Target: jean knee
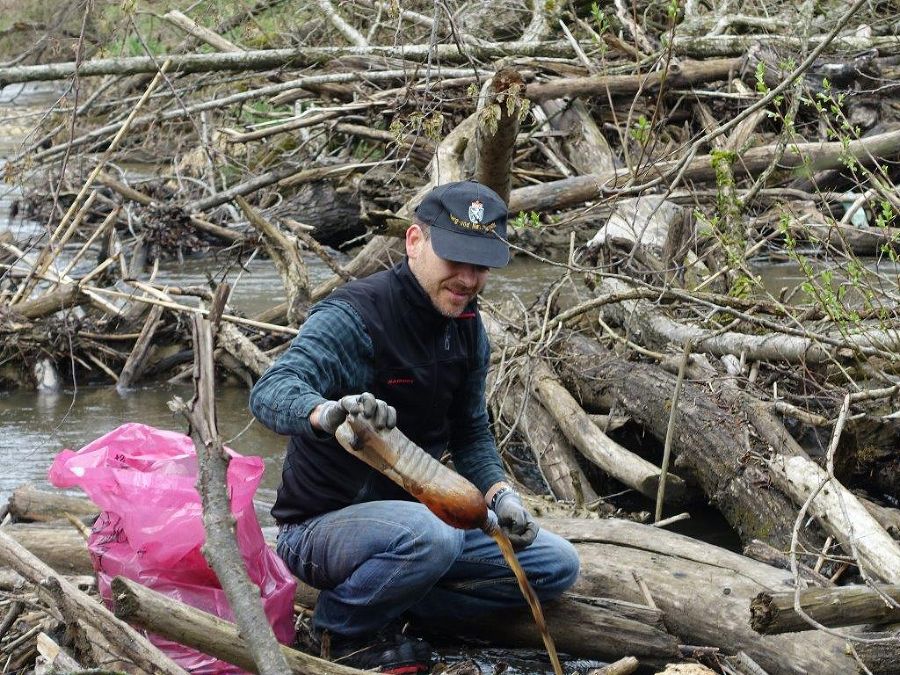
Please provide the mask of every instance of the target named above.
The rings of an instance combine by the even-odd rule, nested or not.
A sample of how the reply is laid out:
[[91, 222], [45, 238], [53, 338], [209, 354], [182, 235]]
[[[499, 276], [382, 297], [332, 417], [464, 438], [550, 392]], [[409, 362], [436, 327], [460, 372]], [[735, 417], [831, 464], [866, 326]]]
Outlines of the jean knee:
[[554, 535], [549, 544], [551, 551], [545, 571], [536, 585], [536, 589], [542, 599], [551, 599], [557, 597], [570, 588], [576, 582], [580, 569], [580, 559], [574, 546], [565, 539]]
[[418, 524], [419, 542], [425, 552], [428, 560], [434, 568], [448, 568], [458, 559], [462, 552], [465, 544], [465, 531], [447, 525], [428, 512], [426, 517]]

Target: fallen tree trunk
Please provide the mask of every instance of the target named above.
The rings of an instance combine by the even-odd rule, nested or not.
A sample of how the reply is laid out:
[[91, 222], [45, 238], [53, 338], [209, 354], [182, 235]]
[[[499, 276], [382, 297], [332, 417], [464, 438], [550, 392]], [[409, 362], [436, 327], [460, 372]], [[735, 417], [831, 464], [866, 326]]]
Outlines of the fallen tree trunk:
[[[877, 590], [864, 586], [848, 586], [832, 588], [813, 588], [801, 590], [799, 594], [799, 603], [802, 610], [814, 620], [827, 627], [851, 626], [866, 623], [884, 623], [900, 621], [900, 584], [878, 586]], [[794, 607], [795, 595], [792, 591], [779, 593], [760, 593], [750, 603], [751, 627], [759, 633], [768, 635], [809, 630], [815, 628], [797, 612]]]
[[634, 75], [596, 75], [584, 77], [561, 78], [529, 84], [526, 91], [526, 97], [533, 101], [541, 101], [563, 97], [621, 95], [632, 95], [641, 92], [647, 95], [657, 95], [660, 86], [681, 87], [696, 83], [731, 78], [741, 67], [742, 59], [737, 58], [696, 61], [685, 61], [665, 71], [656, 71]]
[[[582, 454], [610, 475], [649, 498], [656, 499], [661, 473], [660, 468], [636, 455], [613, 441], [597, 427], [548, 366], [539, 362], [532, 380], [532, 387], [541, 403], [553, 416], [562, 431], [572, 444], [580, 450]], [[669, 472], [666, 481], [666, 501], [678, 503], [684, 498], [685, 490], [684, 480]]]
[[[555, 499], [574, 503], [579, 506], [595, 501], [598, 497], [589, 480], [578, 464], [574, 450], [555, 424], [552, 417], [525, 389], [517, 377], [513, 382], [506, 384], [501, 391], [496, 391], [489, 401], [495, 420], [511, 428], [514, 424], [516, 429], [524, 438], [532, 452], [541, 474]], [[489, 385], [494, 388], [494, 373], [489, 378]]]
[[[698, 483], [712, 505], [719, 509], [746, 545], [754, 539], [763, 539], [774, 546], [788, 548], [796, 512], [793, 503], [779, 491], [758, 487], [770, 483], [768, 473], [763, 466], [748, 460], [747, 443], [754, 443], [753, 437], [745, 438], [746, 420], [737, 412], [721, 405], [717, 397], [705, 384], [685, 381], [678, 405], [678, 416], [673, 438], [672, 451], [675, 458], [674, 468], [684, 478]], [[555, 348], [562, 380], [585, 405], [608, 401], [611, 395], [616, 403], [616, 412], [628, 415], [661, 442], [665, 441], [669, 407], [675, 384], [675, 376], [654, 365], [633, 362], [620, 358], [597, 342], [578, 335], [563, 332]]]
[[75, 75], [82, 77], [105, 75], [129, 75], [158, 72], [159, 64], [168, 60], [171, 64], [168, 70], [170, 74], [231, 71], [259, 71], [286, 67], [299, 68], [328, 63], [345, 56], [402, 57], [409, 60], [423, 62], [432, 58], [447, 62], [475, 57], [493, 60], [506, 56], [521, 57], [531, 55], [570, 57], [573, 49], [566, 42], [503, 42], [468, 46], [463, 53], [455, 44], [430, 44], [357, 47], [317, 47], [303, 46], [298, 48], [257, 50], [229, 53], [174, 55], [159, 55], [151, 57], [124, 57], [88, 60], [80, 63], [68, 62], [43, 65], [0, 68], [0, 88], [12, 83], [69, 79]]
[[[617, 658], [626, 653], [638, 657], [642, 662], [660, 665], [679, 657], [678, 641], [664, 629], [652, 628], [646, 624], [594, 605], [570, 599], [544, 604], [543, 610], [546, 622], [558, 650], [580, 658], [608, 660]], [[488, 641], [495, 646], [541, 648], [543, 641], [530, 610], [525, 608], [504, 614], [502, 622], [497, 615], [473, 616], [464, 623], [427, 624], [428, 629], [445, 634], [449, 631], [456, 635]]]
[[59, 311], [71, 309], [77, 306], [90, 302], [90, 297], [84, 293], [77, 283], [71, 282], [62, 284], [55, 290], [44, 294], [35, 298], [17, 303], [11, 307], [12, 311], [28, 319], [36, 319], [53, 314]]
[[44, 522], [63, 519], [67, 513], [82, 519], [95, 518], [100, 510], [90, 501], [82, 497], [66, 495], [59, 491], [39, 490], [32, 484], [24, 484], [14, 490], [8, 501], [8, 510], [14, 521], [27, 521]]
[[657, 528], [617, 519], [592, 520], [560, 518], [542, 523], [549, 529], [571, 540], [578, 550], [582, 566], [574, 590], [585, 595], [611, 597], [638, 603], [643, 601], [643, 594], [635, 578], [635, 574], [645, 583], [657, 607], [664, 612], [666, 626], [685, 644], [714, 646], [727, 653], [745, 652], [771, 675], [844, 675], [855, 671], [855, 662], [845, 653], [844, 640], [819, 632], [794, 635], [760, 636], [749, 627], [747, 608], [751, 598], [760, 592], [791, 588], [794, 582], [790, 572], [773, 568], [735, 553]]

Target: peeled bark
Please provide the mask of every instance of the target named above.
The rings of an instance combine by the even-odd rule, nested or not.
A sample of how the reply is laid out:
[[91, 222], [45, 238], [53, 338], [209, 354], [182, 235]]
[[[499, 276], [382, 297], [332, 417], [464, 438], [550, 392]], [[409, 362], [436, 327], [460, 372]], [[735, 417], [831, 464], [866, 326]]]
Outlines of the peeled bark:
[[[533, 390], [546, 409], [551, 412], [563, 433], [584, 455], [611, 476], [650, 498], [656, 498], [661, 474], [660, 468], [636, 455], [608, 438], [594, 423], [546, 365], [539, 363], [532, 381]], [[683, 499], [685, 490], [684, 482], [676, 475], [669, 473], [666, 482], [666, 496], [669, 501], [678, 502]]]
[[856, 548], [859, 563], [868, 572], [892, 584], [900, 583], [900, 546], [868, 512], [855, 496], [835, 480], [828, 481], [828, 474], [816, 464], [806, 457], [777, 455], [768, 462], [771, 474], [777, 485], [792, 496], [799, 503], [804, 503], [820, 486], [825, 484], [810, 504], [809, 513], [814, 516], [829, 533], [842, 543], [846, 552]]
[[[508, 427], [515, 423], [531, 450], [550, 491], [557, 500], [569, 501], [579, 506], [596, 500], [598, 496], [577, 461], [574, 449], [561, 432], [552, 417], [517, 379], [493, 395], [488, 403], [492, 407], [494, 418]], [[493, 375], [488, 384], [494, 388]]]

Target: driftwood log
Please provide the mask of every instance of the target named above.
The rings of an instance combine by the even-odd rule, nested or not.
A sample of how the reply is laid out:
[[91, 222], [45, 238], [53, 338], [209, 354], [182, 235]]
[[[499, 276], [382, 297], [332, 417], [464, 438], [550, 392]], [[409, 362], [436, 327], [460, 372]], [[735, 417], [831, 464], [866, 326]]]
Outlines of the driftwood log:
[[549, 489], [556, 499], [567, 501], [580, 505], [595, 501], [598, 496], [578, 463], [575, 450], [556, 425], [553, 418], [525, 388], [518, 378], [506, 380], [499, 386], [495, 380], [496, 372], [492, 370], [488, 380], [490, 389], [498, 388], [496, 394], [490, 397], [490, 404], [497, 424], [503, 425], [504, 433], [514, 425], [517, 431], [524, 437], [530, 448], [541, 474]]
[[869, 513], [856, 497], [836, 480], [831, 480], [826, 472], [808, 458], [801, 456], [786, 457], [778, 454], [769, 463], [771, 474], [778, 485], [801, 505], [818, 490], [810, 505], [809, 513], [815, 516], [826, 530], [845, 545], [847, 551], [856, 551], [858, 563], [884, 581], [895, 584], [900, 583], [900, 546]]
[[[880, 585], [875, 588], [864, 586], [848, 586], [832, 588], [812, 588], [799, 591], [799, 602], [801, 609], [814, 620], [827, 627], [851, 626], [867, 623], [886, 623], [900, 621], [900, 585]], [[813, 628], [794, 608], [795, 593], [784, 592], [775, 594], [761, 593], [752, 600], [750, 606], [752, 628], [763, 635], [809, 630]]]

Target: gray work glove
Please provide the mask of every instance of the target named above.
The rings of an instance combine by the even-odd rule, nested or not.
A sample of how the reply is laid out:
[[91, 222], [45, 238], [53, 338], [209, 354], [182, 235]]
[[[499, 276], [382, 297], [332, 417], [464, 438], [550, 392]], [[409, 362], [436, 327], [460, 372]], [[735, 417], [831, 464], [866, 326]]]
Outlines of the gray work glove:
[[523, 505], [519, 496], [515, 491], [509, 488], [503, 488], [492, 498], [492, 509], [497, 516], [498, 522], [501, 528], [508, 537], [516, 550], [524, 549], [533, 542], [539, 530], [539, 526]]
[[321, 406], [318, 417], [318, 425], [324, 431], [332, 435], [344, 421], [348, 414], [358, 414], [368, 419], [376, 429], [385, 429], [389, 430], [396, 426], [396, 410], [383, 401], [375, 398], [373, 394], [367, 392], [357, 395], [350, 395], [342, 397], [339, 401], [328, 401]]

